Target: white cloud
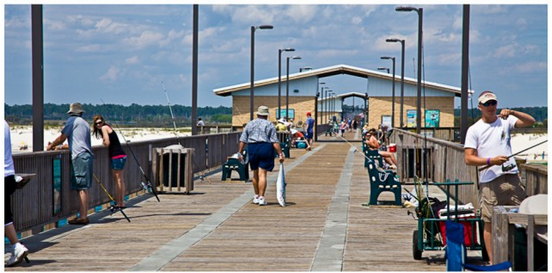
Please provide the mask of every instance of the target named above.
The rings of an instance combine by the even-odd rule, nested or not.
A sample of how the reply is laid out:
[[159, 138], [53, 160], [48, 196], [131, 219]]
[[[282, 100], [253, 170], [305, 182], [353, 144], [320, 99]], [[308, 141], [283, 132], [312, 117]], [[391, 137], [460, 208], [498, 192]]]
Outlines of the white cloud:
[[100, 52], [101, 50], [101, 46], [98, 44], [89, 44], [91, 45], [86, 45], [79, 47], [74, 51], [78, 52], [87, 53], [96, 52]]
[[362, 18], [358, 16], [355, 16], [351, 18], [351, 23], [355, 25], [357, 25], [361, 23], [363, 19]]
[[126, 38], [123, 39], [123, 42], [129, 46], [140, 49], [150, 46], [154, 44], [158, 44], [163, 40], [164, 36], [160, 33], [148, 30], [142, 32], [139, 36], [137, 36]]
[[138, 56], [132, 56], [134, 57], [127, 58], [125, 61], [126, 64], [136, 64], [140, 61], [139, 60]]
[[515, 57], [516, 53], [516, 49], [517, 45], [513, 44], [509, 44], [509, 45], [502, 46], [496, 49], [494, 53], [494, 57], [496, 58], [511, 57]]
[[542, 71], [547, 69], [547, 63], [545, 62], [528, 62], [524, 63], [521, 63], [516, 66], [515, 65], [515, 70], [520, 73], [530, 73], [538, 71]]
[[120, 69], [112, 65], [105, 74], [100, 77], [100, 80], [105, 81], [116, 81], [120, 73]]
[[289, 16], [294, 22], [305, 23], [311, 21], [316, 15], [318, 11], [318, 7], [315, 5], [291, 5], [286, 11], [280, 12], [282, 13], [278, 15], [280, 16]]
[[97, 22], [95, 26], [97, 31], [104, 33], [108, 33], [117, 34], [128, 32], [127, 31], [129, 27], [127, 24], [123, 24], [115, 22], [108, 18], [105, 18]]

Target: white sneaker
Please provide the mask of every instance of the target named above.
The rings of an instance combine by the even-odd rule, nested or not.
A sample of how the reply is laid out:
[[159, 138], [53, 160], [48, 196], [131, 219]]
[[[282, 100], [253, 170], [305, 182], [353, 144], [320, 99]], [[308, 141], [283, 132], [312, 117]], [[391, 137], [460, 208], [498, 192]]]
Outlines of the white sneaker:
[[12, 250], [11, 255], [6, 264], [7, 267], [14, 266], [18, 264], [23, 261], [28, 254], [28, 250], [25, 246], [20, 243], [17, 243], [16, 245], [12, 247]]
[[267, 203], [264, 197], [262, 196], [260, 196], [258, 200], [258, 204], [261, 206], [263, 206], [267, 204]]
[[259, 204], [259, 195], [254, 195], [253, 202], [255, 204]]

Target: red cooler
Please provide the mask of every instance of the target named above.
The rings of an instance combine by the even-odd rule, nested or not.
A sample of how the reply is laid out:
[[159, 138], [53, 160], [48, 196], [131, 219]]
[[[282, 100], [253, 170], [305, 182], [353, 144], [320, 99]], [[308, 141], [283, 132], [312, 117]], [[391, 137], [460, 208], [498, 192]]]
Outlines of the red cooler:
[[389, 147], [389, 152], [395, 153], [396, 151], [396, 144], [390, 144]]

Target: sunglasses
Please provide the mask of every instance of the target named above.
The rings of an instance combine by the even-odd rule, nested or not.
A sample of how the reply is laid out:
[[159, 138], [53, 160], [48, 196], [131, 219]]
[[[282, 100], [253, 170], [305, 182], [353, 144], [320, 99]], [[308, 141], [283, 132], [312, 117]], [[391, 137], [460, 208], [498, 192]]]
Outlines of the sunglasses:
[[103, 122], [104, 121], [99, 121], [94, 124], [98, 125], [101, 125]]
[[493, 100], [488, 101], [487, 102], [480, 104], [483, 106], [488, 107], [490, 105], [497, 105], [497, 101]]

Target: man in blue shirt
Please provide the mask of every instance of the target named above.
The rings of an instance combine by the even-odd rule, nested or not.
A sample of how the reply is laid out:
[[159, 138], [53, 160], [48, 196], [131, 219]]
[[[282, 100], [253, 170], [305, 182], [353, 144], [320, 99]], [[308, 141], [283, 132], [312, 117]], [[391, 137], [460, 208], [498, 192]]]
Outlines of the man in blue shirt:
[[68, 112], [70, 116], [61, 132], [60, 136], [47, 146], [47, 150], [53, 150], [56, 146], [61, 144], [68, 138], [69, 148], [71, 152], [71, 156], [70, 189], [78, 192], [80, 208], [80, 217], [69, 221], [69, 224], [87, 225], [90, 222], [87, 216], [88, 206], [88, 195], [87, 190], [91, 187], [93, 171], [93, 160], [94, 158], [91, 147], [91, 140], [90, 125], [81, 117], [84, 112], [80, 103], [72, 103]]
[[313, 142], [314, 126], [315, 120], [312, 118], [311, 113], [312, 112], [307, 112], [307, 119], [305, 123], [306, 127], [306, 133], [305, 137], [309, 145], [308, 146], [307, 150], [311, 150], [312, 148]]

